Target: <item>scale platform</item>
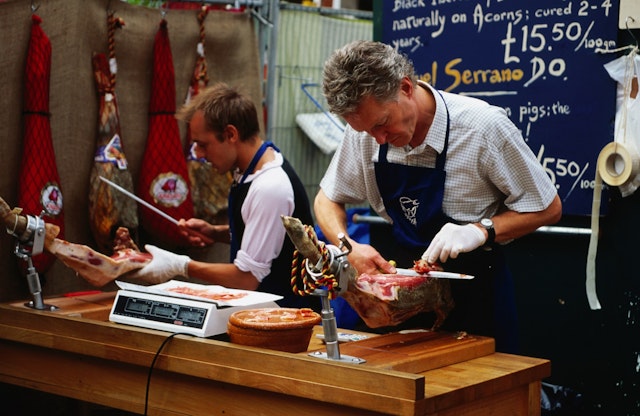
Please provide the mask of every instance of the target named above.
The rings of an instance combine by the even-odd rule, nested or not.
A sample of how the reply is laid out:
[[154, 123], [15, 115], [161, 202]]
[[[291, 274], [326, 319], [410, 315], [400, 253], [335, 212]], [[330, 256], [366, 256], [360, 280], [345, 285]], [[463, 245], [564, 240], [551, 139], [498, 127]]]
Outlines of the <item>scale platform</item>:
[[275, 301], [283, 298], [278, 295], [260, 292], [231, 289], [215, 285], [203, 285], [173, 280], [162, 284], [151, 286], [143, 286], [117, 281], [119, 288], [108, 319], [113, 322], [175, 333], [180, 332], [202, 337], [209, 337], [226, 333], [229, 316], [238, 310], [258, 308], [277, 308]]

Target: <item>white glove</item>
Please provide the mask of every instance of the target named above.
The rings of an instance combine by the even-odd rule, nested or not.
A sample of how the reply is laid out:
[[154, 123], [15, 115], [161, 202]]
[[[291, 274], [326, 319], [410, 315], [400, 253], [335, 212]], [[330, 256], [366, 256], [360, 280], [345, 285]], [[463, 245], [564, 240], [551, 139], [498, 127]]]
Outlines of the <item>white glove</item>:
[[450, 257], [456, 259], [459, 253], [463, 253], [472, 251], [485, 243], [487, 238], [481, 229], [472, 223], [463, 226], [450, 223], [446, 223], [436, 235], [427, 249], [421, 257], [430, 264], [434, 263], [439, 259], [443, 264]]
[[158, 284], [166, 282], [176, 276], [188, 276], [188, 265], [191, 259], [185, 255], [180, 255], [164, 250], [152, 245], [146, 244], [145, 248], [153, 257], [150, 263], [146, 265], [134, 274], [132, 277], [140, 279], [153, 284]]

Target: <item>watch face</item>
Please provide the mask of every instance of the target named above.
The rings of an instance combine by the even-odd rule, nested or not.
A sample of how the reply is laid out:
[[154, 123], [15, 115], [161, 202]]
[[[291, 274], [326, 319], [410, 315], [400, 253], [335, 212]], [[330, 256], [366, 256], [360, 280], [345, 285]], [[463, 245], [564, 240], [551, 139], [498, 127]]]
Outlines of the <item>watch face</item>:
[[486, 228], [492, 228], [493, 226], [493, 221], [490, 219], [485, 218], [481, 220], [481, 225], [485, 227]]

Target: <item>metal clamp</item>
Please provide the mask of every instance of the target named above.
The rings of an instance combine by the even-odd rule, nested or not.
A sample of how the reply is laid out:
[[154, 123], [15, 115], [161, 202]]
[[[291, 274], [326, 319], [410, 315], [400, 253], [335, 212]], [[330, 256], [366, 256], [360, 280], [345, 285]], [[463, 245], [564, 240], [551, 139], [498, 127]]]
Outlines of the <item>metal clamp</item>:
[[24, 305], [35, 309], [53, 311], [59, 308], [55, 306], [45, 304], [43, 300], [40, 281], [38, 273], [33, 264], [32, 256], [40, 254], [44, 251], [44, 243], [46, 235], [45, 223], [43, 219], [44, 211], [38, 217], [30, 216], [26, 216], [27, 222], [24, 232], [20, 235], [13, 234], [17, 239], [14, 251], [15, 255], [27, 263], [27, 280], [30, 292], [32, 294], [33, 300]]
[[[313, 352], [308, 355], [313, 357], [356, 364], [365, 363], [364, 359], [340, 354], [339, 344], [337, 330], [337, 323], [334, 312], [331, 306], [329, 298], [329, 290], [325, 289], [316, 289], [313, 294], [321, 298], [322, 307], [321, 314], [324, 337], [326, 348], [326, 352]], [[350, 266], [346, 256], [351, 252], [352, 248], [345, 235], [341, 233], [337, 235], [340, 242], [338, 247], [331, 245], [326, 246], [329, 253], [328, 268], [329, 272], [335, 275], [338, 282], [337, 293], [339, 295], [345, 292], [348, 286], [348, 277], [346, 271]], [[310, 267], [307, 261], [306, 268], [311, 277], [316, 281], [322, 277], [322, 271], [324, 267], [324, 263], [322, 257], [315, 266]]]

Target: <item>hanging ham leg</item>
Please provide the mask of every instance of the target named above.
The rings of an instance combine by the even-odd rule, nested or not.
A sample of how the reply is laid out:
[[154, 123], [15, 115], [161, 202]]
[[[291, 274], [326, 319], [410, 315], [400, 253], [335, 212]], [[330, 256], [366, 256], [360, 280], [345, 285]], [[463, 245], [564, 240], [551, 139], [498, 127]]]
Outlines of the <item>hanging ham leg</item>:
[[99, 115], [96, 151], [90, 176], [89, 199], [89, 218], [91, 230], [99, 250], [110, 254], [115, 230], [119, 227], [126, 227], [135, 235], [138, 225], [137, 208], [136, 203], [100, 180], [99, 178], [103, 177], [130, 191], [133, 191], [133, 183], [123, 148], [120, 128], [118, 108], [115, 92], [115, 59], [113, 51], [113, 32], [119, 21], [110, 14], [108, 22], [109, 26], [109, 39], [110, 59], [113, 64], [111, 69], [105, 54], [94, 54], [92, 60], [95, 80], [99, 98]]
[[[186, 141], [188, 146], [186, 158], [194, 208], [194, 215], [212, 224], [228, 224], [227, 212], [229, 191], [232, 183], [232, 177], [230, 173], [218, 173], [206, 159], [198, 158], [194, 150], [195, 145], [191, 140], [189, 129], [187, 129]], [[209, 80], [208, 76], [207, 61], [205, 55], [205, 28], [204, 23], [208, 10], [208, 6], [202, 6], [198, 15], [198, 20], [200, 28], [200, 39], [197, 45], [197, 57], [185, 104], [189, 103], [199, 92], [207, 86]]]
[[[175, 219], [188, 219], [194, 216], [193, 204], [188, 183], [188, 173], [175, 112], [176, 106], [175, 76], [166, 20], [162, 19], [155, 37], [154, 48], [153, 71], [149, 109], [149, 132], [142, 162], [137, 194], [144, 200]], [[180, 232], [177, 226], [166, 220], [148, 208], [141, 207], [140, 214], [141, 223], [146, 233], [166, 246], [188, 246], [188, 241]]]
[[[49, 118], [49, 88], [51, 61], [51, 43], [40, 26], [41, 20], [35, 13], [32, 17], [31, 35], [25, 71], [24, 110], [24, 146], [19, 175], [19, 194], [18, 203], [28, 215], [38, 216], [44, 211], [47, 221], [57, 225], [60, 235], [64, 234], [63, 200], [59, 176], [56, 164]], [[34, 267], [41, 273], [46, 272], [56, 259], [46, 252], [32, 257]]]

